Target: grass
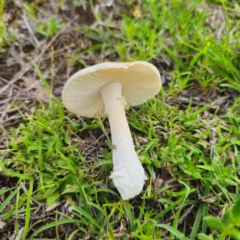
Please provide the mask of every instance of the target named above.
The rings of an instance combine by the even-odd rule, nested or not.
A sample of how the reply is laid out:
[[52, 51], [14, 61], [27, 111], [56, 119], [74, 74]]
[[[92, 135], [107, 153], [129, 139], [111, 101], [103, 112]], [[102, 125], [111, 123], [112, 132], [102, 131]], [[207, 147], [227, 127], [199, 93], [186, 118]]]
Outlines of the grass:
[[[208, 21], [212, 13], [198, 7], [205, 1], [171, 1], [170, 5], [158, 0], [143, 0], [141, 6], [132, 1], [125, 1], [125, 5], [131, 10], [126, 13], [118, 12], [122, 20], [116, 28], [110, 17], [96, 13], [92, 2], [93, 17], [102, 23], [98, 28], [88, 25], [78, 26], [74, 31], [84, 34], [84, 39], [91, 42], [82, 51], [65, 55], [65, 61], [69, 64], [83, 67], [95, 63], [94, 56], [99, 62], [105, 59], [119, 61], [143, 60], [152, 62], [163, 71], [162, 75], [166, 82], [157, 97], [136, 108], [131, 108], [128, 112], [128, 120], [135, 142], [138, 155], [149, 177], [140, 196], [128, 201], [121, 200], [109, 177], [112, 168], [111, 151], [107, 119], [82, 119], [66, 111], [59, 99], [51, 98], [48, 103], [36, 104], [29, 115], [22, 113], [23, 122], [17, 127], [6, 130], [2, 128], [9, 140], [9, 148], [1, 151], [4, 155], [0, 162], [0, 173], [13, 182], [12, 186], [8, 186], [0, 190], [0, 196], [4, 196], [0, 208], [0, 222], [14, 221], [13, 227], [16, 234], [22, 233], [22, 239], [102, 239], [197, 239], [201, 240], [222, 239], [240, 239], [239, 207], [239, 198], [240, 134], [239, 130], [240, 118], [240, 97], [232, 98], [231, 105], [225, 108], [214, 101], [233, 89], [236, 94], [240, 92], [239, 51], [239, 22], [234, 14], [239, 8], [239, 3], [218, 2], [226, 15], [226, 24], [219, 38], [215, 35], [221, 25], [213, 26]], [[54, 18], [47, 18], [45, 23], [38, 23], [38, 10], [36, 6], [24, 4], [24, 8], [29, 12], [28, 17], [37, 23], [37, 31], [43, 38], [50, 39], [64, 26]], [[192, 90], [198, 96], [206, 96], [216, 91], [220, 94], [206, 102], [197, 104]], [[33, 64], [36, 72], [49, 94], [53, 86], [47, 86], [47, 81], [37, 65]], [[178, 102], [178, 98], [185, 91], [189, 92], [186, 103]], [[0, 234], [7, 233], [8, 228], [0, 229]], [[96, 146], [95, 151], [91, 150], [90, 145]], [[84, 0], [74, 4], [86, 4]]]
[[4, 6], [4, 1], [2, 0], [0, 0], [0, 50], [1, 52], [4, 45], [4, 38], [6, 30], [6, 28], [5, 23], [3, 18]]

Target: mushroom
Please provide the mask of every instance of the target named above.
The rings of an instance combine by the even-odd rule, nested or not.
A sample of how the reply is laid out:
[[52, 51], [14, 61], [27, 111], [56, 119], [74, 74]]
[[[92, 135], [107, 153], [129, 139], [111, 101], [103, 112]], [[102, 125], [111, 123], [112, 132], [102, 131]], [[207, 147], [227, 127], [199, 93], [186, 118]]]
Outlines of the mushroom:
[[159, 92], [161, 86], [159, 70], [150, 63], [139, 61], [135, 62], [125, 62], [121, 63], [109, 62], [99, 64], [83, 69], [71, 76], [64, 87], [62, 95], [63, 103], [68, 110], [78, 115], [87, 117], [102, 116], [106, 113], [110, 124], [112, 143], [113, 170], [110, 176], [119, 192], [123, 200], [132, 198], [141, 192], [146, 178], [143, 168], [135, 151], [130, 129], [125, 114], [125, 108], [128, 106], [135, 106], [143, 103], [152, 98]]

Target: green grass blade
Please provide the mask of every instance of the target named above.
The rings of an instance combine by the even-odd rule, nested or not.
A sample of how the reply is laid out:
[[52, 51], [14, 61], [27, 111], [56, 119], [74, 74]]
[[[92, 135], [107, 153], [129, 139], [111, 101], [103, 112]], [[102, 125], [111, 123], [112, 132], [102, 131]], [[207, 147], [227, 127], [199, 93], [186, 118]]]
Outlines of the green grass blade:
[[2, 212], [6, 207], [9, 203], [15, 196], [19, 190], [19, 188], [16, 188], [3, 202], [0, 206], [0, 212]]
[[30, 181], [29, 184], [29, 189], [27, 195], [26, 211], [25, 218], [24, 230], [23, 235], [23, 239], [26, 239], [27, 233], [28, 235], [30, 221], [31, 217], [31, 199], [33, 188], [33, 181]]
[[202, 219], [203, 211], [203, 204], [201, 203], [198, 209], [197, 215], [196, 215], [194, 223], [192, 229], [190, 236], [190, 240], [195, 240], [199, 230]]
[[181, 240], [187, 240], [187, 237], [186, 239], [185, 235], [175, 228], [166, 224], [157, 224], [154, 226], [158, 227], [163, 228], [168, 231], [178, 239]]
[[36, 230], [34, 232], [30, 237], [29, 240], [33, 239], [33, 237], [46, 230], [50, 228], [51, 228], [65, 224], [72, 224], [77, 223], [75, 224], [79, 223], [79, 220], [75, 219], [64, 219], [62, 220], [58, 220], [54, 222], [52, 222], [43, 226]]
[[98, 230], [101, 230], [101, 227], [91, 215], [79, 207], [75, 205], [72, 206], [75, 211], [81, 215], [83, 215], [85, 218], [86, 216], [86, 218], [88, 222], [93, 224], [97, 229], [98, 227]]

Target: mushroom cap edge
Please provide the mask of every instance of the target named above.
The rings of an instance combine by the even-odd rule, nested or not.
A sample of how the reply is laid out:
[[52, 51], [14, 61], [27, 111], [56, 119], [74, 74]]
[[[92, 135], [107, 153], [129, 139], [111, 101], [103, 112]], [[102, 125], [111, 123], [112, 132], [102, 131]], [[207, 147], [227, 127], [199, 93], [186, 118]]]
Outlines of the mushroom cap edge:
[[127, 103], [132, 106], [136, 106], [141, 104], [154, 97], [159, 91], [161, 87], [161, 81], [160, 74], [156, 67], [150, 63], [142, 61], [136, 61], [134, 62], [106, 62], [94, 65], [86, 68], [77, 72], [70, 77], [64, 87], [62, 93], [62, 99], [65, 106], [68, 110], [78, 115], [87, 117], [102, 116], [104, 113], [104, 104], [101, 96], [99, 92], [100, 88], [110, 81], [122, 83], [122, 96], [124, 96]]

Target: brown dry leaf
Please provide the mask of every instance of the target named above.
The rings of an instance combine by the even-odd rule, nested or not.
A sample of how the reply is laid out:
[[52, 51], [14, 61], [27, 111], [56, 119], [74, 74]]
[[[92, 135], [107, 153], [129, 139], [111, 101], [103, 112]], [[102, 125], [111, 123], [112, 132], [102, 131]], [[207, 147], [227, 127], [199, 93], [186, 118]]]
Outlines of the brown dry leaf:
[[119, 233], [114, 233], [114, 237], [118, 238], [123, 237], [127, 234], [124, 232], [117, 232]]
[[39, 90], [37, 91], [41, 91], [43, 87], [40, 82], [41, 81], [36, 80], [35, 78], [23, 77], [22, 78], [23, 82], [23, 86], [27, 88], [28, 90], [33, 89], [33, 88]]
[[126, 224], [125, 220], [122, 220], [120, 224], [120, 227], [118, 229], [114, 230], [114, 237], [116, 238], [120, 238], [126, 236], [126, 231], [125, 233], [126, 229]]
[[59, 203], [56, 203], [46, 208], [46, 212], [48, 212], [56, 208], [60, 205], [61, 205], [61, 202], [57, 202]]
[[160, 178], [160, 175], [157, 175], [155, 171], [153, 173], [153, 186], [154, 192], [155, 192], [161, 188], [164, 182], [164, 179]]
[[0, 221], [0, 229], [3, 230], [6, 224], [5, 222]]
[[34, 89], [37, 94], [37, 97], [40, 99], [46, 99], [48, 96], [47, 90], [42, 86], [41, 82], [35, 79], [36, 78], [22, 77], [23, 82], [23, 86], [26, 87], [26, 88], [28, 91]]
[[17, 237], [16, 235], [15, 240], [22, 240], [24, 231], [24, 227], [22, 227], [19, 231]]
[[141, 17], [141, 11], [137, 8], [133, 11], [133, 15], [136, 19], [137, 18]]

